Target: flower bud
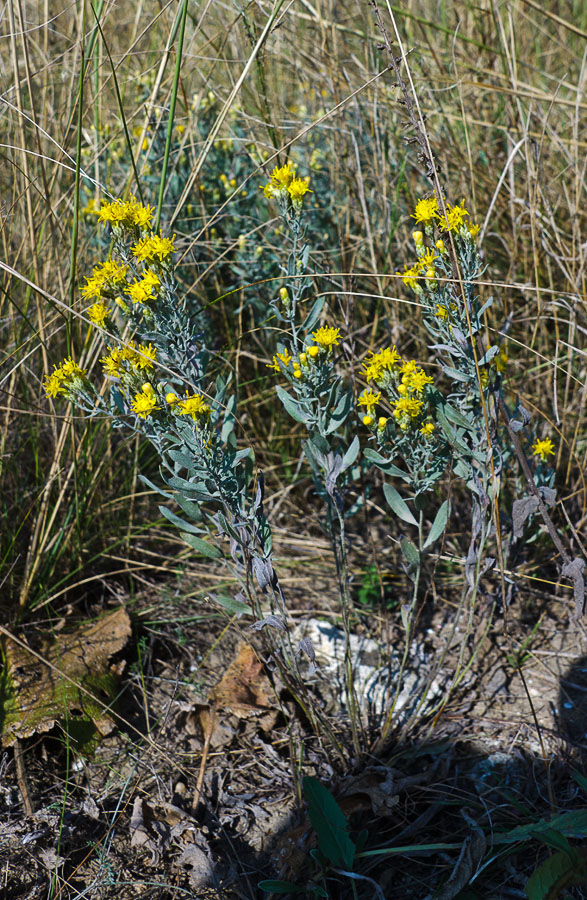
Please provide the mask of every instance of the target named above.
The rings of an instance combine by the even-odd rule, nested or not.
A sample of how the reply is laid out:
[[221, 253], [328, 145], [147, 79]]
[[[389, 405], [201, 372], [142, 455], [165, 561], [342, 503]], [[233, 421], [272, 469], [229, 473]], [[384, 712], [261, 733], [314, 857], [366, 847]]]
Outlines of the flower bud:
[[362, 420], [363, 424], [367, 426], [371, 425], [374, 421], [372, 416], [370, 415], [365, 415]]

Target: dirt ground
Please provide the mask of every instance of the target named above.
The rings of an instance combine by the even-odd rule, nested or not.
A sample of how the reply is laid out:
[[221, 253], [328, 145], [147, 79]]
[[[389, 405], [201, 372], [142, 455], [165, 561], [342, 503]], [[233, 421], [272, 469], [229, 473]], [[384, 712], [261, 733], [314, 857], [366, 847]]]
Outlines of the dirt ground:
[[[190, 599], [184, 584], [179, 590], [152, 589], [128, 605], [133, 636], [117, 657], [125, 660], [115, 728], [87, 759], [68, 746], [62, 723], [46, 734], [35, 734], [4, 750], [0, 765], [0, 896], [12, 900], [48, 898], [250, 898], [270, 896], [257, 887], [261, 879], [285, 879], [304, 887], [314, 878], [310, 851], [317, 845], [301, 801], [300, 774], [314, 776], [333, 791], [355, 837], [365, 828], [364, 849], [448, 843], [454, 848], [396, 854], [364, 861], [357, 871], [370, 880], [357, 881], [358, 896], [426, 898], [445, 884], [438, 897], [487, 898], [523, 897], [528, 876], [545, 854], [544, 845], [523, 843], [520, 852], [480, 870], [470, 889], [449, 882], [463, 875], [458, 849], [473, 837], [585, 807], [587, 744], [587, 641], [583, 624], [572, 621], [565, 602], [551, 597], [529, 605], [520, 595], [504, 617], [479, 610], [473, 639], [464, 639], [467, 622], [448, 608], [435, 609], [416, 632], [398, 704], [398, 728], [384, 747], [357, 760], [349, 750], [345, 767], [319, 736], [286, 690], [265, 651], [261, 635], [207, 601]], [[345, 705], [328, 642], [339, 638], [328, 577], [321, 578], [309, 562], [285, 581], [298, 638], [309, 633], [325, 643], [316, 648], [318, 671], [306, 670], [314, 700], [345, 747], [351, 747]], [[402, 643], [398, 613], [371, 609], [356, 621], [355, 665], [381, 705], [397, 687]], [[463, 643], [478, 650], [440, 714], [431, 715], [447, 695]], [[364, 707], [364, 747], [373, 749], [381, 723], [382, 707]], [[539, 620], [520, 673], [512, 663], [512, 655]], [[331, 897], [352, 896], [348, 878], [330, 881]], [[563, 896], [585, 897], [577, 886]], [[28, 791], [29, 813], [22, 799]]]

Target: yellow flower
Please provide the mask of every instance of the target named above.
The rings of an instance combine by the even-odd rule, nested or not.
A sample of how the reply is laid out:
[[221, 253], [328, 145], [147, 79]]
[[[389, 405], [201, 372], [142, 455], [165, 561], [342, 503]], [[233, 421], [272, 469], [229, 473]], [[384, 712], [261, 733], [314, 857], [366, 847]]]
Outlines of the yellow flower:
[[401, 368], [402, 375], [411, 375], [418, 371], [418, 366], [415, 360], [407, 360], [402, 363]]
[[417, 286], [418, 281], [418, 277], [420, 274], [420, 262], [419, 262], [410, 267], [406, 266], [405, 265], [404, 272], [397, 271], [395, 275], [399, 275], [406, 286], [413, 289]]
[[438, 250], [443, 255], [446, 251], [446, 247], [443, 240], [439, 239], [440, 240], [437, 240], [435, 245]]
[[173, 392], [168, 392], [166, 395], [166, 401], [169, 405], [173, 405], [179, 402], [179, 397]]
[[393, 372], [398, 370], [401, 363], [401, 359], [394, 344], [393, 348], [384, 348], [376, 353], [372, 352], [370, 359], [363, 363], [364, 372], [363, 373], [368, 383], [371, 380], [378, 382], [387, 370]]
[[467, 225], [468, 231], [472, 238], [473, 238], [477, 235], [480, 230], [480, 225], [471, 223], [469, 222]]
[[122, 283], [125, 281], [128, 266], [117, 262], [111, 259], [107, 259], [104, 263], [94, 267], [91, 278], [86, 278], [86, 285], [80, 290], [85, 299], [90, 299], [94, 297], [99, 298], [103, 291]]
[[180, 415], [189, 415], [196, 422], [208, 416], [211, 411], [211, 407], [206, 403], [202, 395], [198, 393], [191, 395], [188, 393], [185, 398], [179, 401]]
[[447, 212], [446, 217], [440, 216], [440, 226], [443, 231], [454, 231], [459, 230], [464, 223], [464, 217], [470, 215], [464, 206], [464, 200], [463, 198], [461, 205], [451, 206], [448, 202], [446, 205]]
[[294, 178], [290, 183], [287, 188], [290, 197], [293, 205], [296, 209], [300, 209], [302, 204], [302, 199], [305, 194], [310, 191], [308, 182], [304, 179], [300, 178]]
[[294, 377], [298, 379], [301, 378], [302, 378], [302, 372], [300, 368], [294, 368], [293, 373]]
[[141, 418], [145, 419], [153, 412], [162, 408], [157, 405], [157, 397], [151, 385], [148, 382], [143, 385], [142, 391], [135, 395], [135, 400], [131, 402], [131, 406], [136, 415]]
[[380, 402], [381, 396], [381, 392], [375, 392], [369, 388], [364, 391], [358, 401], [358, 406], [365, 406], [369, 415], [373, 413], [375, 406]]
[[415, 211], [411, 216], [417, 222], [421, 222], [426, 224], [438, 217], [438, 203], [435, 197], [425, 199], [419, 199], [416, 204]]
[[154, 212], [153, 207], [145, 206], [137, 202], [135, 198], [131, 197], [129, 201], [125, 201], [118, 199], [112, 202], [102, 201], [102, 206], [98, 218], [100, 223], [104, 224], [109, 223], [113, 226], [129, 228], [137, 227], [144, 229], [149, 228]]
[[405, 374], [402, 380], [406, 385], [409, 391], [422, 394], [427, 384], [433, 384], [433, 377], [427, 376], [423, 369], [417, 369], [413, 373]]
[[289, 298], [288, 291], [286, 287], [281, 287], [279, 293], [281, 301], [285, 304], [288, 300]]
[[157, 291], [161, 284], [160, 278], [153, 271], [147, 271], [142, 279], [129, 285], [125, 289], [125, 293], [130, 296], [133, 302], [140, 304], [153, 299], [152, 291]]
[[[339, 344], [340, 329], [327, 326], [323, 326], [311, 334], [317, 345], [324, 350], [331, 350], [332, 347]], [[312, 348], [310, 347], [308, 351], [312, 355], [316, 355], [311, 353]]]
[[157, 352], [157, 348], [153, 347], [151, 343], [147, 344], [139, 344], [137, 351], [133, 355], [131, 362], [138, 370], [152, 369], [156, 360]]
[[441, 304], [436, 304], [435, 316], [443, 321], [447, 320], [449, 316], [449, 312], [447, 308]]
[[434, 262], [438, 257], [436, 253], [431, 249], [427, 249], [425, 253], [421, 256], [419, 261], [422, 269], [425, 269], [432, 266]]
[[102, 363], [105, 374], [112, 377], [118, 377], [124, 369], [122, 365], [123, 357], [120, 348], [114, 347], [116, 348], [108, 348], [108, 355], [100, 359]]
[[279, 167], [275, 167], [272, 173], [269, 181], [263, 188], [266, 199], [274, 198], [279, 199], [287, 189], [294, 178], [294, 172], [295, 168], [290, 161], [285, 166]]
[[103, 328], [110, 315], [110, 308], [101, 300], [99, 300], [90, 307], [87, 312], [90, 320], [93, 324]]
[[142, 238], [132, 247], [132, 251], [135, 257], [138, 261], [149, 263], [153, 263], [157, 261], [161, 264], [175, 251], [174, 243], [176, 235], [171, 238], [163, 238], [162, 236], [153, 233]]
[[380, 417], [378, 420], [378, 428], [381, 432], [382, 431], [384, 430], [387, 424], [388, 418], [386, 417]]
[[432, 423], [425, 423], [420, 430], [420, 434], [427, 438], [432, 437], [436, 426]]
[[307, 348], [307, 355], [312, 359], [318, 356], [320, 349], [317, 345], [312, 345]]
[[362, 421], [364, 425], [368, 426], [372, 424], [374, 420], [372, 416], [368, 414], [362, 418]]
[[549, 438], [543, 440], [537, 439], [535, 443], [532, 447], [533, 455], [535, 456], [539, 456], [543, 462], [547, 461], [549, 455], [554, 455], [555, 451], [553, 441]]
[[423, 405], [423, 401], [413, 397], [400, 397], [394, 404], [393, 417], [399, 421], [401, 428], [402, 421], [417, 418], [421, 413]]
[[278, 372], [280, 372], [281, 368], [279, 364], [279, 360], [286, 367], [288, 367], [291, 361], [292, 357], [288, 350], [286, 348], [283, 353], [278, 353], [273, 356], [273, 364], [266, 364], [266, 367], [273, 369]]
[[76, 381], [78, 387], [81, 387], [81, 381], [87, 373], [87, 370], [83, 370], [72, 358], [67, 358], [58, 366], [54, 366], [54, 371], [49, 375], [45, 376], [44, 388], [45, 392], [48, 397], [55, 397], [59, 394], [65, 394], [71, 389], [76, 387]]

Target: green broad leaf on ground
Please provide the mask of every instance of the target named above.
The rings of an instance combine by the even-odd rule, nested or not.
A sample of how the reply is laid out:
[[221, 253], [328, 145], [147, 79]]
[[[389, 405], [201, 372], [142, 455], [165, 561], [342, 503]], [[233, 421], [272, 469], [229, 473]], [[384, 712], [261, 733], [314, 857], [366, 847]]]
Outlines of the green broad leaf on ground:
[[186, 532], [181, 532], [181, 536], [186, 543], [203, 556], [210, 558], [217, 559], [222, 557], [222, 553], [220, 549], [212, 544], [204, 540]]
[[348, 824], [343, 813], [334, 798], [321, 782], [310, 776], [305, 776], [303, 780], [303, 788], [304, 796], [308, 805], [308, 816], [311, 824], [317, 836], [319, 848], [326, 858], [334, 865], [349, 870], [352, 866], [356, 849], [348, 833]]
[[383, 489], [386, 500], [394, 513], [404, 521], [417, 527], [418, 523], [412, 512], [410, 510], [407, 504], [392, 485], [386, 483]]
[[292, 893], [297, 894], [306, 893], [306, 888], [289, 882], [278, 880], [265, 880], [258, 883], [259, 888], [264, 891], [277, 894], [283, 894]]
[[572, 885], [578, 885], [584, 883], [587, 877], [585, 863], [581, 860], [578, 864], [576, 859], [569, 856], [567, 852], [561, 851], [547, 858], [532, 875], [526, 884], [525, 889], [528, 900], [556, 900], [561, 894], [562, 890]]

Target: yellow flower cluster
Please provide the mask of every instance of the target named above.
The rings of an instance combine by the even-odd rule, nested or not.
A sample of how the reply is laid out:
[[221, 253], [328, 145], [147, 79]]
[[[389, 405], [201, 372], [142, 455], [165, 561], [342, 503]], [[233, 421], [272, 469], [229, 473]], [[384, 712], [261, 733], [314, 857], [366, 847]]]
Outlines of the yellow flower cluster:
[[364, 372], [363, 373], [367, 381], [374, 381], [378, 384], [384, 380], [386, 373], [398, 372], [402, 362], [394, 344], [393, 348], [385, 348], [375, 353], [371, 351], [371, 358], [367, 361], [363, 363]]
[[108, 348], [108, 355], [100, 359], [106, 375], [118, 378], [126, 374], [140, 372], [147, 369], [153, 369], [157, 354], [157, 349], [150, 344], [139, 344], [138, 348], [132, 340], [127, 346]]
[[54, 366], [54, 371], [49, 375], [45, 376], [45, 380], [43, 385], [46, 395], [51, 398], [55, 398], [59, 394], [65, 394], [76, 386], [76, 380], [80, 387], [87, 370], [83, 370], [73, 359], [67, 358], [58, 366]]
[[[333, 346], [339, 346], [340, 329], [327, 326], [323, 326], [311, 334], [317, 346], [323, 350], [330, 351]], [[312, 348], [311, 346], [306, 349], [313, 355], [317, 355], [315, 353], [311, 353]]]
[[425, 225], [431, 225], [434, 221], [438, 222], [440, 228], [444, 231], [459, 231], [465, 224], [469, 233], [473, 238], [478, 232], [481, 226], [465, 223], [465, 216], [470, 216], [465, 207], [465, 200], [463, 199], [460, 205], [456, 205], [446, 204], [446, 217], [440, 212], [436, 197], [419, 199], [416, 204], [415, 211], [411, 216], [416, 222]]
[[270, 364], [266, 364], [267, 367], [279, 372], [281, 371], [280, 362], [287, 368], [292, 359], [292, 357], [286, 347], [283, 353], [278, 353], [273, 356], [273, 362]]
[[130, 284], [125, 287], [125, 292], [131, 299], [134, 304], [142, 304], [153, 299], [157, 292], [161, 284], [161, 280], [157, 274], [148, 270], [143, 277], [138, 281]]
[[415, 361], [406, 361], [402, 364], [401, 369], [402, 377], [397, 389], [399, 394], [403, 396], [412, 393], [422, 394], [428, 384], [433, 384], [433, 379], [424, 372], [424, 370], [418, 367]]
[[167, 238], [151, 233], [150, 235], [142, 237], [131, 249], [136, 259], [141, 262], [163, 264], [175, 250], [174, 242], [176, 235], [171, 238]]
[[308, 178], [297, 178], [295, 175], [295, 167], [289, 160], [287, 164], [281, 167], [275, 167], [266, 185], [262, 186], [266, 199], [274, 199], [282, 201], [289, 199], [296, 210], [300, 210], [302, 205], [302, 200], [305, 194], [310, 191]]
[[375, 418], [373, 418], [376, 405], [380, 402], [381, 396], [381, 392], [375, 392], [368, 388], [362, 394], [358, 401], [358, 406], [366, 406], [366, 415], [362, 417], [363, 424], [368, 426], [372, 424]]
[[127, 228], [138, 228], [145, 231], [150, 226], [154, 211], [154, 207], [144, 206], [137, 202], [135, 198], [131, 196], [130, 200], [126, 201], [118, 199], [112, 202], [102, 201], [102, 205], [98, 217], [98, 221], [103, 224]]
[[91, 306], [90, 306], [87, 312], [90, 320], [93, 324], [100, 327], [104, 327], [106, 322], [110, 315], [110, 308], [101, 300], [99, 300]]
[[145, 419], [155, 411], [162, 409], [157, 404], [158, 398], [151, 384], [148, 382], [144, 383], [140, 392], [136, 393], [134, 401], [131, 401], [131, 407], [135, 413], [140, 418]]
[[178, 400], [177, 404], [180, 410], [179, 415], [189, 415], [195, 422], [199, 422], [208, 417], [211, 411], [210, 405], [206, 403], [203, 396], [198, 393], [190, 395], [188, 391], [185, 398]]
[[101, 298], [104, 293], [109, 293], [119, 285], [125, 282], [126, 274], [128, 270], [128, 266], [111, 259], [108, 260], [94, 268], [90, 278], [86, 277], [86, 285], [82, 287], [81, 292], [85, 299], [97, 298]]

